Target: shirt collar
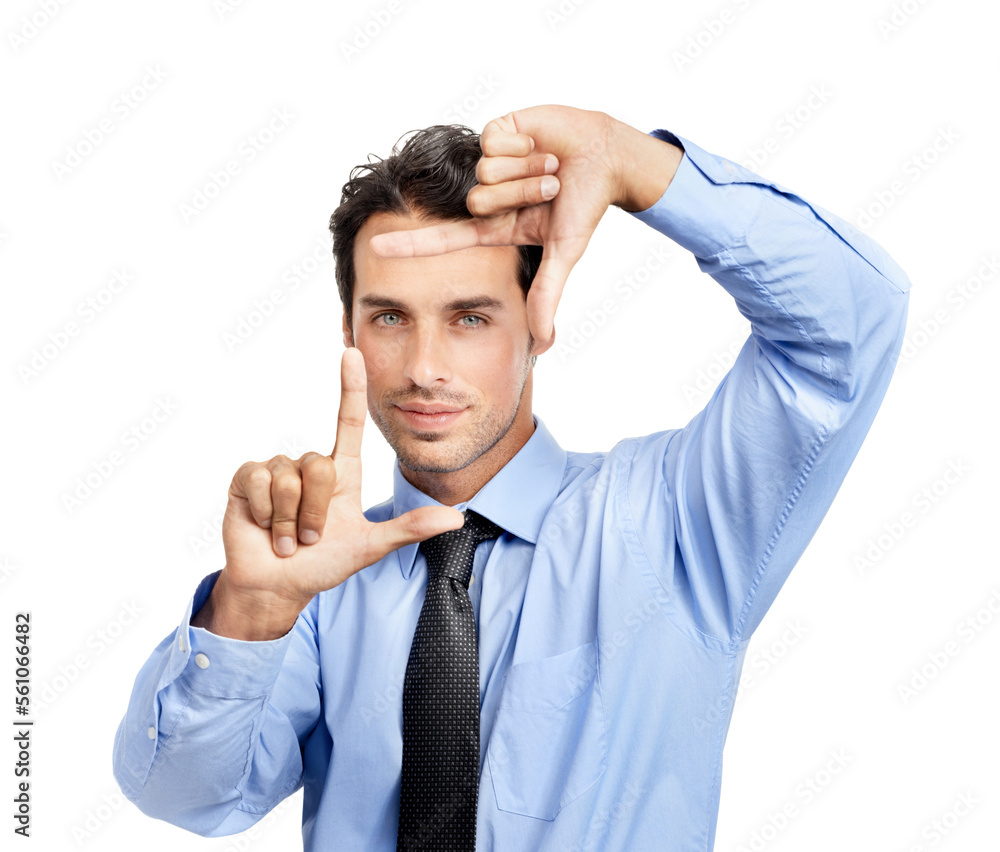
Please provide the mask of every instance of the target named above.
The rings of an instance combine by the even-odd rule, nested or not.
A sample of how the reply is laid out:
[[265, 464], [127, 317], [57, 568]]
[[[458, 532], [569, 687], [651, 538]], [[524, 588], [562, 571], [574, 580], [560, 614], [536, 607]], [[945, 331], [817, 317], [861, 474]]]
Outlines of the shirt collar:
[[[461, 511], [469, 508], [502, 527], [508, 532], [532, 544], [537, 544], [543, 518], [558, 493], [566, 464], [566, 454], [539, 418], [533, 414], [534, 431], [525, 444], [470, 500], [455, 506]], [[394, 467], [393, 518], [422, 506], [443, 505], [409, 483], [402, 474], [397, 457]], [[407, 579], [411, 576], [419, 544], [413, 543], [396, 549], [402, 575]]]

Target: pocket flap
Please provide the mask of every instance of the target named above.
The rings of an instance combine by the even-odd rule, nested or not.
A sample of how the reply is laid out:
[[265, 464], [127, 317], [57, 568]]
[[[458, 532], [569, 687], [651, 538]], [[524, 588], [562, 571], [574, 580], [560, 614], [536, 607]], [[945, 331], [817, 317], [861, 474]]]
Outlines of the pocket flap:
[[487, 753], [497, 805], [500, 810], [547, 820], [553, 820], [559, 811], [593, 785], [605, 770], [607, 745], [603, 704], [599, 678], [597, 645], [594, 641], [554, 657], [512, 665], [505, 678]]

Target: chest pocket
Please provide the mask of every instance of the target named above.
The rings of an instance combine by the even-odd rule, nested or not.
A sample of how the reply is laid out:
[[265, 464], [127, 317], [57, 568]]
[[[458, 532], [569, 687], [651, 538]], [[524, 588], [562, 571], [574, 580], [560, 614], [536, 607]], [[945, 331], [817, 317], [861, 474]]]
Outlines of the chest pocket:
[[555, 657], [513, 665], [505, 676], [487, 755], [497, 806], [500, 810], [545, 820], [553, 820], [562, 809], [592, 786], [604, 772], [607, 764], [607, 737], [598, 665], [597, 642], [578, 647]]

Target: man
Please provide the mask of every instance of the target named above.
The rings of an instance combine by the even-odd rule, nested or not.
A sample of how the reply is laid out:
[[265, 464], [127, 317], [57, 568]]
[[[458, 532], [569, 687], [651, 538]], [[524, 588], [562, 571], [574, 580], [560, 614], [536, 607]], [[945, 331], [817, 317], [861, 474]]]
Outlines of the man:
[[[541, 105], [490, 121], [470, 156], [468, 134], [434, 127], [350, 182], [331, 224], [344, 310], [340, 408], [334, 452], [243, 465], [233, 478], [224, 525], [226, 567], [200, 585], [179, 628], [162, 642], [140, 673], [115, 743], [115, 774], [126, 795], [146, 812], [207, 836], [243, 831], [301, 785], [304, 789], [305, 849], [709, 850], [714, 841], [725, 738], [748, 641], [830, 505], [884, 395], [902, 341], [909, 285], [905, 275], [875, 243], [823, 209], [665, 130], [645, 134], [601, 113]], [[532, 411], [532, 364], [554, 342], [554, 314], [564, 283], [607, 207], [620, 207], [690, 250], [752, 323], [752, 335], [706, 407], [685, 427], [621, 441], [609, 452], [565, 452]], [[476, 719], [467, 730], [446, 685], [421, 694], [426, 661], [451, 651], [450, 638], [426, 627], [436, 607], [471, 625]], [[397, 455], [393, 499], [362, 513], [360, 447], [366, 408]], [[472, 576], [449, 580], [455, 606], [437, 603], [440, 550], [467, 529], [494, 528], [467, 550]], [[633, 365], [621, 351], [621, 369], [646, 369], [654, 391], [668, 364]], [[438, 781], [471, 742], [473, 768], [455, 771], [443, 788]], [[600, 387], [581, 393], [580, 410], [602, 405]], [[468, 656], [452, 672], [456, 683], [469, 681]], [[636, 333], [656, 333], [654, 317]]]

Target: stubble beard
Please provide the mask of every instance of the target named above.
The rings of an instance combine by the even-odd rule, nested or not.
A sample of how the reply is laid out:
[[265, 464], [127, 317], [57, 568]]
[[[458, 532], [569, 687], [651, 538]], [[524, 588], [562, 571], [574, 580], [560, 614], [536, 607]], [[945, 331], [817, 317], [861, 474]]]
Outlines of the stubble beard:
[[[463, 415], [474, 420], [468, 431], [458, 435], [435, 432], [412, 431], [400, 427], [392, 416], [384, 414], [384, 410], [391, 411], [396, 403], [385, 401], [381, 406], [371, 406], [371, 417], [395, 453], [401, 466], [416, 472], [449, 473], [464, 469], [488, 452], [508, 433], [516, 418], [521, 404], [530, 367], [530, 358], [525, 357], [521, 370], [517, 401], [508, 417], [501, 409], [493, 408], [476, 421], [478, 406], [470, 406]], [[404, 402], [439, 402], [459, 405], [466, 401], [425, 394], [419, 389], [416, 397], [408, 394]], [[434, 444], [443, 445], [438, 452], [431, 452]]]

